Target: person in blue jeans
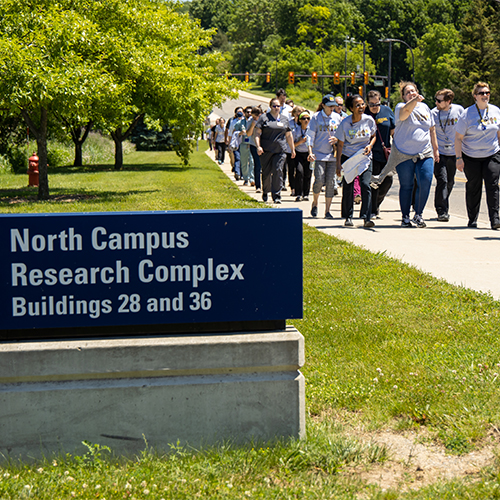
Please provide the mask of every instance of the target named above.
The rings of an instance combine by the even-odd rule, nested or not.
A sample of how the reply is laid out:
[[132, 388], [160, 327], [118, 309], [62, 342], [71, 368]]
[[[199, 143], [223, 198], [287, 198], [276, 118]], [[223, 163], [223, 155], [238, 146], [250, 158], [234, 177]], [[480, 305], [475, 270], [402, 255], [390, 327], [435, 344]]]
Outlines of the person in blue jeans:
[[[439, 154], [433, 115], [427, 105], [423, 103], [424, 97], [419, 94], [416, 85], [412, 82], [400, 82], [400, 89], [403, 102], [396, 105], [395, 116], [396, 125], [393, 144], [398, 153], [403, 159], [396, 167], [400, 184], [399, 198], [402, 215], [402, 227], [413, 227], [413, 223], [420, 228], [427, 227], [423, 218], [423, 211], [429, 196], [434, 170], [434, 162], [439, 162]], [[414, 179], [416, 179], [415, 205], [414, 203], [415, 215], [410, 221], [410, 213], [414, 183]]]

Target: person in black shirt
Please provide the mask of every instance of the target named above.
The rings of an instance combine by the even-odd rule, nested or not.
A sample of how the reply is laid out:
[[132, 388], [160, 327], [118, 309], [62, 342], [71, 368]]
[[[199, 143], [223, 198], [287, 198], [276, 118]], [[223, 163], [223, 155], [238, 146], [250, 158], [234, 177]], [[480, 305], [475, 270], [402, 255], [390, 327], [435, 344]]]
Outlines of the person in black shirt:
[[[376, 137], [376, 141], [372, 150], [373, 156], [373, 175], [379, 175], [387, 162], [388, 153], [384, 151], [384, 147], [390, 149], [391, 145], [391, 138], [394, 133], [395, 125], [395, 119], [392, 110], [387, 106], [381, 104], [381, 93], [373, 89], [367, 93], [368, 105], [365, 112], [373, 117], [377, 126]], [[392, 176], [387, 176], [377, 189], [372, 191], [372, 202], [371, 217], [374, 218], [379, 215], [379, 209], [382, 202], [392, 185], [393, 180]]]
[[257, 147], [257, 151], [261, 160], [262, 172], [263, 202], [267, 201], [269, 191], [272, 195], [273, 202], [277, 204], [281, 204], [281, 192], [283, 185], [283, 170], [286, 160], [286, 144], [288, 144], [291, 150], [291, 157], [295, 159], [295, 149], [292, 134], [287, 117], [280, 113], [280, 104], [278, 99], [272, 99], [270, 103], [270, 111], [265, 113], [260, 116], [255, 126], [256, 130], [255, 142]]

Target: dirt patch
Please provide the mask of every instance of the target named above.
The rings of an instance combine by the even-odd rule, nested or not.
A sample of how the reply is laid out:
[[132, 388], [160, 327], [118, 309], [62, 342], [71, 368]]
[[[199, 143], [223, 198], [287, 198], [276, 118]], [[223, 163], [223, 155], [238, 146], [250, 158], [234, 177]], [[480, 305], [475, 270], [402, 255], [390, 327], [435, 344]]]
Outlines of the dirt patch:
[[475, 443], [475, 449], [469, 453], [461, 455], [450, 454], [446, 449], [424, 425], [411, 430], [399, 431], [391, 429], [375, 430], [367, 429], [367, 423], [361, 412], [332, 411], [331, 410], [312, 418], [317, 421], [328, 420], [340, 425], [344, 434], [355, 438], [362, 443], [384, 446], [387, 451], [388, 458], [385, 462], [347, 466], [342, 472], [348, 477], [378, 486], [383, 490], [392, 489], [402, 491], [417, 489], [442, 481], [468, 478], [474, 480], [480, 477], [482, 468], [494, 466], [497, 451], [500, 447], [500, 430], [494, 426], [481, 443]]
[[458, 456], [447, 454], [444, 447], [428, 442], [422, 442], [422, 434], [412, 431], [401, 433], [390, 431], [378, 431], [373, 433], [354, 431], [353, 434], [361, 441], [374, 443], [386, 446], [389, 453], [389, 459], [384, 463], [352, 467], [345, 471], [370, 484], [376, 484], [384, 490], [391, 489], [417, 489], [434, 483], [438, 481], [477, 476], [482, 468], [493, 465], [495, 457], [494, 451], [497, 443], [491, 443], [467, 454]]

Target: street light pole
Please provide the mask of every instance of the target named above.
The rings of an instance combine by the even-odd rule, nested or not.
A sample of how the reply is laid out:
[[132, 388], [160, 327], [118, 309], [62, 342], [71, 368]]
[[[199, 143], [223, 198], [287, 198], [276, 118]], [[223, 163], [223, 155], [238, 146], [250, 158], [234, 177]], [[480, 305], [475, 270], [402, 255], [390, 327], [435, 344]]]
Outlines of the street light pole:
[[391, 68], [391, 52], [392, 42], [395, 42], [402, 43], [406, 46], [407, 46], [411, 53], [412, 57], [412, 80], [415, 84], [415, 68], [414, 53], [412, 48], [409, 44], [404, 41], [400, 39], [390, 38], [386, 38], [384, 39], [380, 39], [379, 41], [381, 42], [390, 43], [390, 47], [389, 58], [390, 59], [389, 66], [389, 74], [390, 76]]
[[[346, 35], [345, 44], [345, 62], [344, 75], [347, 75], [347, 45], [349, 41], [349, 37], [347, 36]], [[347, 94], [347, 77], [345, 77], [344, 80], [345, 84], [344, 87], [344, 101], [346, 100]]]
[[322, 48], [320, 54], [320, 55], [322, 66], [322, 70], [321, 87], [321, 91], [323, 97], [324, 95], [324, 66], [322, 52]]
[[275, 80], [276, 88], [275, 92], [277, 95], [278, 89], [278, 51], [276, 48], [275, 55], [276, 73]]

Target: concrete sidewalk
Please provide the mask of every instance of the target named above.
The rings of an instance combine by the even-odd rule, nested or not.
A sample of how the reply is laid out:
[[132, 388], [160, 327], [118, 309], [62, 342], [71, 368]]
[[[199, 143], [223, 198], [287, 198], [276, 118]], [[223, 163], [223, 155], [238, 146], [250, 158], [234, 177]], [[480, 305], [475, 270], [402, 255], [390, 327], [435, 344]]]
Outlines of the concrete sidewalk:
[[[310, 216], [311, 201], [305, 202], [295, 202], [295, 198], [290, 196], [290, 191], [282, 192], [282, 204], [274, 206], [281, 208], [301, 208], [304, 222], [326, 233], [363, 247], [373, 252], [382, 252], [451, 283], [487, 293], [491, 293], [496, 300], [500, 299], [500, 231], [494, 231], [486, 224], [479, 222], [478, 229], [466, 228], [467, 220], [462, 216], [451, 214], [451, 221], [447, 223], [438, 223], [431, 203], [428, 202], [424, 217], [428, 227], [422, 229], [414, 228], [401, 228], [401, 214], [397, 197], [387, 196], [381, 207], [380, 218], [375, 220], [375, 228], [364, 229], [361, 219], [354, 219], [354, 228], [346, 228], [340, 216], [341, 190], [339, 196], [334, 197], [331, 210], [334, 220], [324, 220], [324, 194], [320, 196], [319, 215], [316, 219]], [[225, 164], [220, 167], [238, 187], [252, 197], [262, 202], [262, 193], [256, 193], [254, 187], [243, 186], [243, 181], [236, 182], [227, 157]], [[214, 160], [214, 152], [207, 151], [208, 155]], [[361, 207], [355, 204], [355, 216]]]

